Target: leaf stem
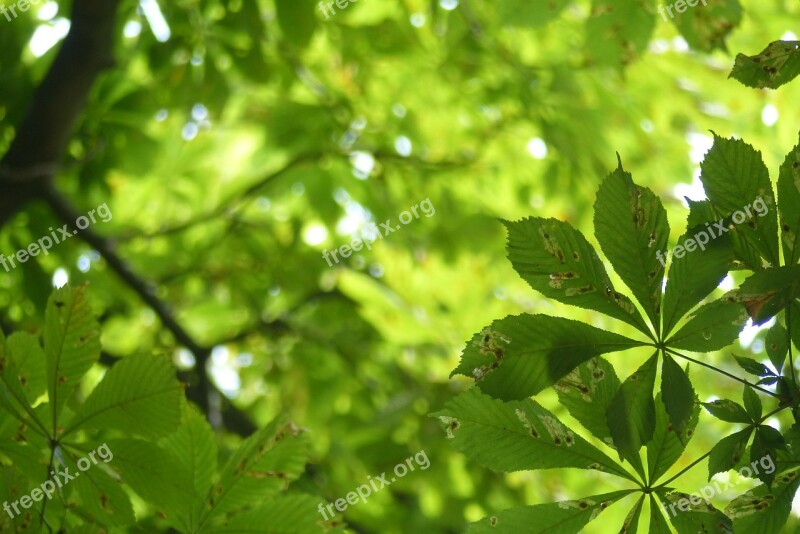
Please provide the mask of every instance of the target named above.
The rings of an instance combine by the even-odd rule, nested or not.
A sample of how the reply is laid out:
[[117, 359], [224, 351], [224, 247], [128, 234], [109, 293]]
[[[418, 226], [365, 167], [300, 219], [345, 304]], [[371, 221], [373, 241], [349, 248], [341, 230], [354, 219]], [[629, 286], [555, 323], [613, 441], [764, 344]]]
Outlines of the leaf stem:
[[694, 461], [675, 475], [666, 481], [652, 489], [656, 490], [662, 488], [688, 471], [703, 460], [710, 455], [713, 449], [707, 452], [703, 455]]
[[671, 354], [715, 371], [728, 377], [736, 381], [749, 386], [762, 392], [763, 393], [778, 399], [779, 395], [756, 384], [751, 383], [744, 379], [738, 377], [714, 366], [698, 360], [677, 352], [665, 346], [665, 350]]

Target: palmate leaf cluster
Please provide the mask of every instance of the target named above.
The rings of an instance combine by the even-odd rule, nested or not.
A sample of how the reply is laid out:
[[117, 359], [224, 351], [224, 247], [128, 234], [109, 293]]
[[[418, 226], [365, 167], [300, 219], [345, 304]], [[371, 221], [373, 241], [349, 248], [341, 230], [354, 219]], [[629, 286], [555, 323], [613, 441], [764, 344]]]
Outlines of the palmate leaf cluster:
[[[308, 456], [308, 439], [294, 424], [278, 418], [242, 442], [227, 458], [220, 456], [214, 432], [200, 413], [188, 404], [171, 362], [164, 357], [149, 355], [129, 356], [114, 363], [90, 391], [83, 388], [100, 356], [100, 329], [86, 298], [85, 287], [66, 287], [54, 291], [48, 302], [42, 339], [24, 331], [0, 337], [0, 470], [0, 501], [15, 502], [66, 467], [75, 477], [48, 499], [44, 498], [13, 519], [5, 512], [0, 515], [0, 531], [13, 532], [63, 531], [95, 534], [137, 523], [133, 502], [145, 502], [161, 518], [140, 526], [149, 530], [173, 528], [181, 532], [321, 532], [315, 512], [318, 498], [282, 491], [303, 473]], [[104, 444], [114, 456], [80, 472], [77, 461]]]
[[[454, 373], [472, 377], [476, 384], [436, 413], [455, 448], [486, 467], [498, 471], [573, 468], [598, 471], [620, 479], [621, 491], [572, 500], [500, 511], [471, 526], [470, 532], [578, 532], [614, 502], [635, 493], [641, 493], [620, 531], [636, 533], [645, 498], [650, 501], [649, 532], [670, 532], [667, 521], [679, 532], [753, 532], [779, 532], [788, 517], [791, 500], [800, 483], [796, 467], [800, 452], [797, 426], [782, 433], [763, 422], [782, 409], [791, 409], [797, 419], [798, 389], [786, 357], [792, 354], [790, 343], [800, 348], [800, 252], [796, 238], [800, 229], [800, 145], [793, 147], [779, 170], [777, 199], [760, 153], [742, 140], [716, 137], [700, 168], [708, 201], [691, 202], [686, 231], [676, 242], [681, 244], [718, 223], [728, 229], [702, 247], [689, 247], [662, 263], [655, 252], [667, 253], [670, 229], [665, 209], [655, 193], [636, 184], [621, 163], [600, 185], [594, 207], [594, 231], [604, 255], [630, 292], [614, 285], [599, 254], [579, 230], [560, 220], [533, 217], [505, 224], [508, 231], [508, 257], [518, 274], [547, 298], [610, 316], [635, 328], [641, 335], [631, 338], [566, 318], [529, 313], [497, 320], [471, 338]], [[665, 517], [659, 509], [684, 497], [665, 476], [681, 457], [698, 424], [701, 405], [714, 417], [746, 427], [721, 440], [709, 453], [709, 478], [768, 455], [778, 466], [772, 474], [758, 473], [762, 486], [733, 500], [723, 512], [703, 503]], [[718, 370], [685, 352], [704, 353], [723, 349], [735, 341], [748, 318], [759, 324], [773, 317], [777, 319], [766, 336], [771, 367], [747, 358], [735, 358], [749, 379], [734, 377], [744, 384], [743, 405], [727, 398], [700, 404], [685, 361], [696, 363], [692, 377]], [[530, 397], [553, 387], [560, 403], [606, 450], [587, 440]], [[652, 353], [630, 377], [619, 378], [608, 354], [628, 359], [624, 351], [650, 346]], [[730, 271], [751, 271], [739, 288], [716, 298], [711, 295]], [[731, 216], [760, 198], [767, 209], [736, 225]], [[767, 394], [775, 404], [764, 409], [760, 396]]]

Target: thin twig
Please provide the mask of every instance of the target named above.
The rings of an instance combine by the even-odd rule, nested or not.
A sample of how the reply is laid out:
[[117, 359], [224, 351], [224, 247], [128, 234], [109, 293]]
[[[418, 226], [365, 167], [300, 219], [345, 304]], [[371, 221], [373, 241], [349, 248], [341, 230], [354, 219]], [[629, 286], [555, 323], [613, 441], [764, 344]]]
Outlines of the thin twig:
[[776, 398], [780, 397], [779, 395], [764, 388], [756, 384], [751, 383], [744, 379], [738, 377], [721, 369], [715, 367], [709, 364], [679, 353], [667, 347], [665, 350], [673, 355], [715, 371], [728, 377], [736, 381], [749, 386], [762, 392], [763, 393]]
[[[713, 448], [696, 460], [694, 461], [688, 466], [666, 481], [652, 489], [656, 490], [662, 488], [682, 475], [710, 455], [713, 450]], [[747, 428], [755, 428], [761, 425], [764, 421], [788, 407], [788, 405], [782, 406], [765, 415], [757, 421], [747, 426]]]
[[[210, 380], [206, 366], [212, 349], [200, 345], [177, 321], [172, 311], [157, 295], [153, 287], [135, 272], [118, 254], [113, 243], [108, 239], [97, 234], [92, 227], [77, 231], [81, 239], [98, 251], [112, 269], [157, 315], [166, 329], [170, 331], [178, 342], [192, 352], [196, 361], [197, 381], [186, 394], [204, 409], [210, 422], [219, 423], [223, 418], [220, 406], [221, 394]], [[73, 205], [51, 184], [42, 191], [42, 197], [46, 200], [57, 216], [67, 223], [72, 224], [80, 215]], [[244, 414], [234, 414], [237, 426], [236, 431], [242, 434], [252, 433], [257, 428]], [[232, 414], [237, 410], [231, 406], [227, 409]]]

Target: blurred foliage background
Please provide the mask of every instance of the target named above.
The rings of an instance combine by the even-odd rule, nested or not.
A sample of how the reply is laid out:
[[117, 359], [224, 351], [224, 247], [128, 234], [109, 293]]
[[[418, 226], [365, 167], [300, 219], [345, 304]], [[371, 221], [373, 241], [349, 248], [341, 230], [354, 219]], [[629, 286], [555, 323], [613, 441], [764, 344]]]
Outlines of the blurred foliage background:
[[[158, 286], [157, 295], [200, 344], [214, 347], [208, 367], [214, 384], [259, 426], [283, 412], [311, 433], [315, 457], [297, 487], [331, 502], [422, 449], [430, 459], [430, 469], [412, 473], [344, 514], [353, 532], [457, 532], [494, 510], [619, 490], [603, 473], [550, 472], [497, 474], [470, 463], [452, 449], [431, 413], [472, 381], [448, 378], [467, 339], [494, 319], [522, 311], [566, 315], [609, 329], [606, 319], [542, 299], [514, 273], [505, 258], [505, 232], [498, 220], [534, 215], [568, 220], [592, 240], [591, 209], [600, 180], [616, 166], [616, 151], [636, 181], [664, 199], [672, 227], [671, 247], [685, 228], [686, 197], [703, 198], [698, 164], [716, 134], [740, 136], [761, 150], [775, 178], [780, 160], [797, 139], [800, 83], [774, 91], [755, 91], [727, 78], [736, 53], [757, 54], [770, 40], [797, 38], [800, 4], [787, 0], [708, 0], [674, 22], [658, 14], [655, 1], [361, 0], [331, 14], [311, 0], [146, 0], [123, 2], [117, 19], [116, 64], [96, 82], [57, 177], [57, 185], [84, 213], [106, 202], [114, 217], [94, 230], [114, 240], [134, 271]], [[51, 286], [86, 281], [103, 324], [103, 345], [107, 359], [154, 351], [173, 355], [178, 368], [190, 368], [194, 358], [162, 326], [155, 315], [88, 244], [75, 238], [9, 272], [0, 272], [0, 305], [3, 329], [38, 332]], [[47, 1], [10, 21], [0, 18], [0, 153], [7, 151], [30, 100], [69, 27], [70, 1]], [[321, 255], [427, 198], [437, 210], [330, 268]], [[0, 252], [9, 255], [46, 233], [58, 221], [43, 203], [31, 203], [0, 230]], [[716, 443], [727, 429], [705, 414], [679, 470]], [[708, 380], [695, 380], [701, 400], [739, 397], [741, 390], [710, 375]], [[763, 331], [747, 328], [736, 353], [764, 360]], [[606, 524], [622, 525], [627, 503], [610, 508], [587, 532], [607, 532]], [[538, 400], [565, 422], [571, 419], [550, 391]], [[706, 469], [698, 466], [683, 479], [682, 488], [703, 487]], [[611, 358], [622, 377], [642, 363], [645, 353], [628, 363]], [[703, 356], [723, 367], [730, 364], [711, 354]], [[737, 482], [736, 495], [752, 481]]]

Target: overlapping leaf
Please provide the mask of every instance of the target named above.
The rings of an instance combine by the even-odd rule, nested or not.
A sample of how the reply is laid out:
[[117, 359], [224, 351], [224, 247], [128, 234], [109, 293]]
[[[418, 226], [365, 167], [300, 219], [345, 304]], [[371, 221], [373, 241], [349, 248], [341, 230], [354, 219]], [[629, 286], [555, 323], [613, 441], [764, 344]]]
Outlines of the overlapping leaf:
[[672, 534], [672, 532], [667, 521], [661, 512], [659, 504], [655, 496], [651, 493], [650, 498], [650, 515], [649, 534]]
[[800, 261], [800, 245], [797, 240], [800, 235], [800, 143], [788, 153], [780, 168], [777, 184], [778, 198], [778, 205], [780, 217], [782, 244], [784, 255], [784, 261], [786, 265], [792, 265]]
[[[1, 329], [0, 331], [0, 406], [17, 420], [27, 426], [33, 426], [44, 436], [48, 434], [43, 417], [39, 416], [31, 406], [29, 397], [30, 391], [26, 391], [21, 382], [20, 378], [28, 374], [17, 366], [17, 358], [13, 357], [7, 346], [7, 341]], [[19, 362], [24, 366], [24, 362]]]
[[[734, 228], [730, 231], [741, 233], [758, 250], [763, 258], [773, 266], [779, 265], [777, 222], [776, 204], [768, 171], [762, 159], [761, 153], [740, 139], [726, 139], [715, 135], [713, 145], [701, 164], [701, 179], [707, 196], [714, 206], [727, 216], [733, 214]], [[743, 216], [737, 217], [737, 212]]]
[[203, 501], [210, 489], [217, 466], [217, 448], [214, 434], [209, 424], [196, 409], [186, 407], [183, 424], [173, 433], [161, 440], [160, 445], [162, 449], [171, 452], [178, 467], [169, 476], [176, 478], [182, 476], [186, 479], [178, 482], [189, 489], [187, 491], [191, 498], [192, 506], [183, 512], [179, 519], [187, 526], [189, 531], [194, 531], [199, 523]]
[[194, 503], [191, 479], [175, 452], [161, 447], [151, 442], [139, 439], [114, 439], [107, 442], [109, 448], [113, 453], [113, 467], [121, 476], [122, 480], [134, 490], [141, 497], [155, 506], [161, 515], [173, 525], [180, 525], [184, 531], [189, 531], [189, 523], [181, 523], [177, 520], [186, 516]]
[[725, 509], [726, 515], [732, 518], [735, 532], [759, 532], [759, 534], [776, 534], [781, 532], [789, 516], [793, 498], [800, 484], [800, 472], [794, 470], [782, 474], [777, 477], [771, 491], [766, 485], [761, 485], [733, 500]]
[[695, 393], [687, 373], [669, 354], [663, 354], [661, 394], [665, 408], [672, 426], [681, 435], [694, 413]]
[[776, 372], [781, 373], [789, 348], [790, 342], [788, 332], [784, 326], [777, 320], [774, 325], [768, 330], [765, 339], [765, 349], [770, 360], [774, 367]]
[[497, 513], [478, 522], [471, 524], [467, 532], [471, 534], [497, 534], [502, 533], [513, 534], [523, 532], [530, 534], [573, 534], [582, 530], [588, 523], [596, 518], [604, 509], [630, 493], [630, 491], [621, 491], [570, 501], [565, 501], [515, 508]]
[[78, 428], [113, 428], [131, 434], [158, 439], [176, 429], [180, 420], [180, 406], [182, 390], [174, 375], [175, 371], [171, 364], [166, 358], [142, 355], [125, 358], [117, 362], [106, 374], [102, 381], [93, 391], [69, 423], [65, 433], [71, 432]]
[[660, 328], [661, 306], [661, 290], [665, 266], [658, 258], [656, 252], [666, 250], [669, 237], [669, 226], [666, 213], [658, 197], [650, 190], [634, 184], [631, 175], [623, 170], [621, 160], [618, 168], [604, 180], [598, 192], [594, 208], [594, 223], [596, 236], [605, 255], [611, 263], [615, 271], [627, 285], [644, 309], [656, 329]]
[[670, 348], [688, 350], [698, 352], [709, 352], [722, 349], [735, 341], [746, 324], [749, 317], [744, 306], [732, 297], [726, 297], [703, 305], [694, 312], [683, 326], [670, 336], [666, 343]]
[[281, 419], [275, 419], [271, 423], [248, 438], [242, 444], [228, 460], [220, 475], [219, 480], [211, 489], [200, 522], [201, 528], [225, 513], [245, 507], [255, 502], [271, 497], [302, 473], [308, 457], [308, 440], [305, 434], [300, 432], [292, 423], [286, 423]]
[[580, 307], [598, 311], [626, 322], [645, 332], [649, 332], [643, 318], [629, 298], [615, 290], [597, 253], [582, 234], [567, 223], [553, 219], [528, 218], [515, 222], [505, 222], [508, 232], [508, 256], [514, 268], [533, 288], [549, 298]]
[[619, 534], [637, 534], [637, 533], [645, 496], [642, 495], [626, 517], [622, 527], [619, 532]]
[[708, 464], [709, 474], [709, 481], [716, 473], [725, 472], [734, 468], [739, 462], [743, 456], [748, 442], [752, 432], [752, 428], [748, 428], [744, 430], [728, 436], [717, 443], [711, 451]]
[[129, 498], [118, 481], [114, 479], [101, 468], [94, 465], [84, 472], [80, 472], [75, 461], [70, 458], [68, 465], [71, 474], [75, 475], [66, 488], [77, 493], [81, 503], [83, 511], [92, 521], [105, 526], [120, 526], [132, 524], [135, 519], [133, 509]]
[[44, 334], [44, 347], [46, 358], [47, 376], [49, 399], [54, 416], [54, 421], [58, 419], [62, 407], [79, 383], [81, 378], [98, 359], [100, 354], [99, 328], [96, 320], [85, 297], [85, 285], [74, 289], [66, 286], [54, 291], [47, 303]]
[[505, 402], [493, 399], [473, 388], [447, 403], [444, 409], [433, 415], [439, 418], [448, 436], [453, 442], [453, 446], [486, 467], [499, 471], [511, 471], [565, 467], [601, 470], [626, 478], [630, 477], [620, 465], [575, 433], [537, 403], [531, 400]]
[[601, 357], [596, 357], [584, 363], [562, 378], [554, 385], [561, 405], [567, 408], [571, 415], [596, 437], [606, 443], [612, 444], [611, 434], [606, 419], [606, 414], [609, 406], [620, 386], [620, 382], [612, 365]]
[[290, 494], [279, 496], [268, 503], [260, 505], [254, 509], [239, 515], [224, 524], [214, 527], [213, 534], [244, 534], [248, 533], [271, 534], [289, 534], [323, 532], [324, 528], [320, 525], [318, 509], [319, 499], [307, 495]]
[[687, 494], [679, 492], [673, 492], [664, 495], [664, 509], [667, 516], [679, 534], [685, 534], [701, 532], [711, 534], [733, 534], [732, 520], [712, 505], [702, 500], [699, 494]]
[[655, 426], [652, 440], [646, 443], [649, 480], [654, 483], [669, 470], [681, 456], [693, 435], [699, 419], [700, 405], [695, 403], [690, 419], [681, 432], [679, 433], [670, 422], [660, 392], [655, 398], [656, 414]]
[[638, 454], [640, 447], [652, 439], [655, 427], [655, 415], [656, 411], [653, 396], [653, 389], [657, 370], [658, 354], [656, 353], [623, 382], [607, 410], [607, 422], [614, 444], [618, 451], [621, 458], [630, 459]]
[[[699, 249], [685, 253], [679, 257], [680, 250], [673, 257], [669, 270], [663, 305], [663, 332], [669, 334], [683, 316], [698, 304], [716, 288], [727, 274], [733, 260], [733, 251], [729, 238], [724, 235], [712, 240], [705, 246], [705, 250]], [[685, 243], [696, 235], [690, 232], [680, 238], [678, 243]]]
[[761, 324], [773, 317], [793, 303], [800, 299], [800, 265], [792, 265], [773, 268], [755, 273], [744, 281], [733, 297], [744, 305], [755, 324]]
[[535, 394], [552, 385], [582, 363], [598, 355], [639, 346], [644, 344], [573, 320], [556, 317], [523, 314], [496, 321], [474, 337], [464, 351], [460, 365], [452, 373], [474, 377], [481, 390], [497, 398], [508, 400], [522, 399]]

